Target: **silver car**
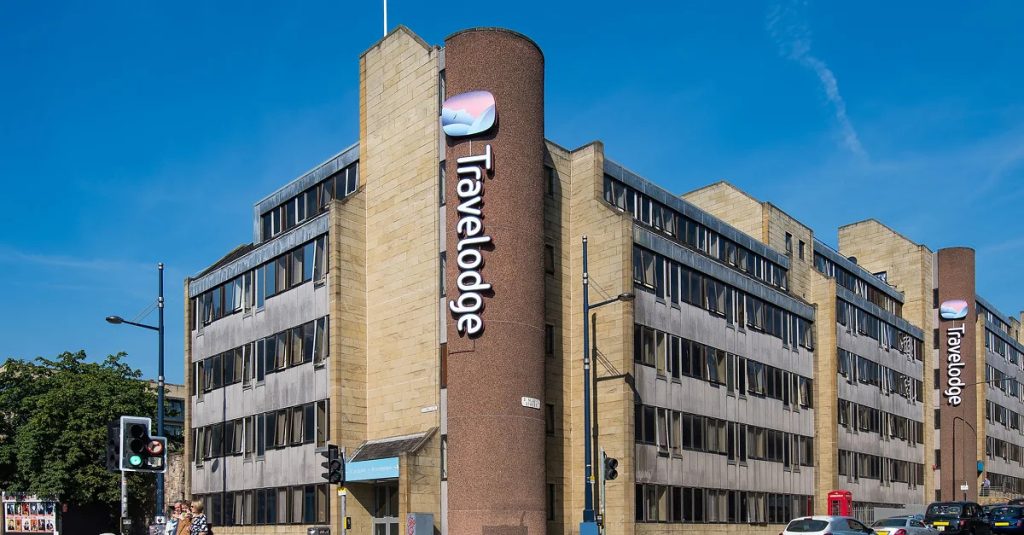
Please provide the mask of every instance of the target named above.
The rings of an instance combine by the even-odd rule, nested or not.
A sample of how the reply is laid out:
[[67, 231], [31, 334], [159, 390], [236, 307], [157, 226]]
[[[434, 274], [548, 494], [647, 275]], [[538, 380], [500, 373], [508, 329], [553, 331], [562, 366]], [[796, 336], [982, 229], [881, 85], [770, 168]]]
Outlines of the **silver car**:
[[782, 535], [822, 535], [826, 534], [839, 535], [867, 535], [874, 534], [873, 530], [854, 518], [839, 516], [810, 516], [795, 519], [790, 521]]
[[876, 535], [933, 535], [939, 532], [924, 524], [922, 520], [911, 516], [897, 516], [876, 521], [871, 525]]

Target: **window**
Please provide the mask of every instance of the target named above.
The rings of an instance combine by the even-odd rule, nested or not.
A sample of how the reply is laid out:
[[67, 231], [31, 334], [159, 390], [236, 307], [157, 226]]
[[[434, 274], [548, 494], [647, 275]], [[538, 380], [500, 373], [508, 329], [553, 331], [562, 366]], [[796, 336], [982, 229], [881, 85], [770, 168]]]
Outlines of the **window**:
[[555, 352], [555, 339], [554, 326], [551, 324], [545, 324], [545, 354], [549, 357], [553, 357]]
[[555, 259], [554, 246], [545, 243], [544, 248], [544, 265], [545, 273], [550, 274], [555, 274]]
[[785, 234], [785, 252], [791, 256], [793, 252], [793, 235], [787, 232]]
[[554, 435], [555, 431], [555, 406], [551, 403], [547, 403], [545, 407], [545, 431], [547, 435]]
[[446, 297], [446, 266], [447, 264], [446, 251], [441, 251], [439, 258], [439, 287], [440, 297]]
[[327, 442], [330, 438], [329, 427], [329, 400], [316, 401], [316, 447], [322, 447], [326, 446]]
[[329, 318], [326, 316], [315, 321], [315, 325], [313, 343], [314, 352], [312, 357], [315, 365], [320, 365], [329, 355], [330, 350], [329, 339]]

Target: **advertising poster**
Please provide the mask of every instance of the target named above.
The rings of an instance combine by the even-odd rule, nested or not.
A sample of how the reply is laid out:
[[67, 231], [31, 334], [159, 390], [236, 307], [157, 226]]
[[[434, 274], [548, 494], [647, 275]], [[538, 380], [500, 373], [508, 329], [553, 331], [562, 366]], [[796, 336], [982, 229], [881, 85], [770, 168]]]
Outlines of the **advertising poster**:
[[55, 534], [57, 522], [56, 515], [58, 503], [54, 500], [40, 498], [33, 495], [4, 493], [2, 497], [3, 511], [2, 534], [7, 535], [34, 534]]

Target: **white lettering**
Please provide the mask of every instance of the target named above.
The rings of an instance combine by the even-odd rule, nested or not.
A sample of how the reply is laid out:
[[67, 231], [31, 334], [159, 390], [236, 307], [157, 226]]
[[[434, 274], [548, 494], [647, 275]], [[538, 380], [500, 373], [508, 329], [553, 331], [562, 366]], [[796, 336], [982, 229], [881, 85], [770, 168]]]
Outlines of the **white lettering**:
[[477, 335], [482, 329], [483, 324], [481, 318], [475, 314], [468, 314], [459, 317], [456, 324], [459, 331], [471, 335]]
[[483, 321], [479, 314], [483, 307], [483, 292], [491, 290], [491, 285], [485, 282], [479, 270], [483, 263], [483, 257], [480, 248], [483, 244], [490, 243], [492, 238], [483, 234], [482, 210], [483, 184], [484, 172], [492, 169], [492, 157], [491, 146], [487, 144], [483, 154], [457, 158], [457, 172], [459, 176], [456, 186], [456, 192], [461, 202], [457, 207], [458, 219], [455, 227], [458, 235], [462, 236], [457, 245], [458, 256], [457, 263], [460, 272], [457, 278], [457, 288], [461, 293], [448, 304], [450, 309], [456, 316], [456, 327], [460, 333], [468, 335], [478, 335], [483, 329]]
[[947, 357], [946, 380], [948, 388], [943, 391], [949, 405], [955, 407], [960, 405], [962, 401], [961, 395], [965, 384], [961, 377], [966, 366], [961, 351], [963, 337], [966, 331], [966, 323], [958, 327], [954, 326], [947, 328]]
[[[476, 196], [480, 194], [482, 187], [482, 183], [478, 175], [477, 179], [462, 178], [457, 182], [456, 189], [457, 193], [460, 198], [464, 198]], [[479, 168], [475, 170], [479, 172]]]
[[456, 160], [457, 164], [472, 164], [483, 163], [485, 169], [490, 170], [492, 169], [491, 146], [487, 143], [484, 154], [480, 155], [461, 157]]
[[482, 229], [482, 223], [479, 217], [471, 216], [466, 216], [460, 219], [459, 219], [456, 225], [456, 229], [459, 234], [472, 237], [480, 233]]
[[458, 266], [462, 270], [474, 270], [482, 264], [482, 256], [479, 250], [475, 249], [467, 249], [460, 252], [457, 259]]
[[459, 289], [466, 292], [476, 292], [485, 291], [491, 289], [491, 285], [483, 282], [480, 274], [475, 271], [465, 271], [458, 276], [457, 283]]

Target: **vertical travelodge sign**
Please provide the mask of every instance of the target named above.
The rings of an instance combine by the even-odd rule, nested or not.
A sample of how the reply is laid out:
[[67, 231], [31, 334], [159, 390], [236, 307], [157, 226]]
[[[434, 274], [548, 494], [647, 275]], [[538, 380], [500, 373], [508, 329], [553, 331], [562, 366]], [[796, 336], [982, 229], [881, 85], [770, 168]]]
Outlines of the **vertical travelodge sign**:
[[448, 530], [451, 535], [502, 533], [543, 534], [546, 528], [546, 481], [544, 475], [544, 413], [523, 399], [544, 400], [543, 160], [543, 57], [537, 45], [520, 34], [502, 29], [482, 28], [459, 32], [446, 38], [444, 67], [446, 98], [441, 109], [441, 129], [445, 139], [445, 192], [447, 323]]
[[963, 357], [963, 340], [967, 327], [965, 320], [969, 310], [968, 301], [961, 299], [942, 301], [939, 310], [939, 317], [945, 323], [946, 351], [945, 357], [946, 379], [946, 385], [940, 385], [947, 403], [952, 406], [959, 406], [962, 401], [963, 389], [967, 384], [963, 379], [964, 368], [967, 364]]
[[[456, 161], [456, 212], [455, 229], [459, 239], [456, 245], [455, 263], [459, 273], [456, 279], [456, 292], [449, 304], [449, 308], [455, 317], [456, 330], [462, 335], [477, 336], [483, 331], [482, 311], [484, 296], [493, 289], [481, 276], [483, 261], [482, 247], [492, 243], [490, 237], [484, 232], [483, 197], [485, 179], [493, 176], [493, 157], [491, 144], [486, 143], [481, 154], [459, 157]], [[495, 99], [488, 91], [471, 91], [448, 98], [443, 103], [441, 117], [442, 130], [450, 139], [478, 135], [486, 132], [495, 124]]]
[[978, 420], [979, 396], [984, 396], [986, 385], [978, 383], [978, 359], [976, 347], [976, 332], [975, 253], [970, 248], [948, 248], [937, 251], [937, 290], [936, 314], [939, 342], [937, 357], [938, 379], [940, 422], [940, 487], [942, 500], [964, 499], [965, 492], [960, 487], [967, 484], [966, 497], [972, 500], [977, 499], [978, 483], [977, 462], [980, 458], [978, 448], [979, 433], [985, 433]]

